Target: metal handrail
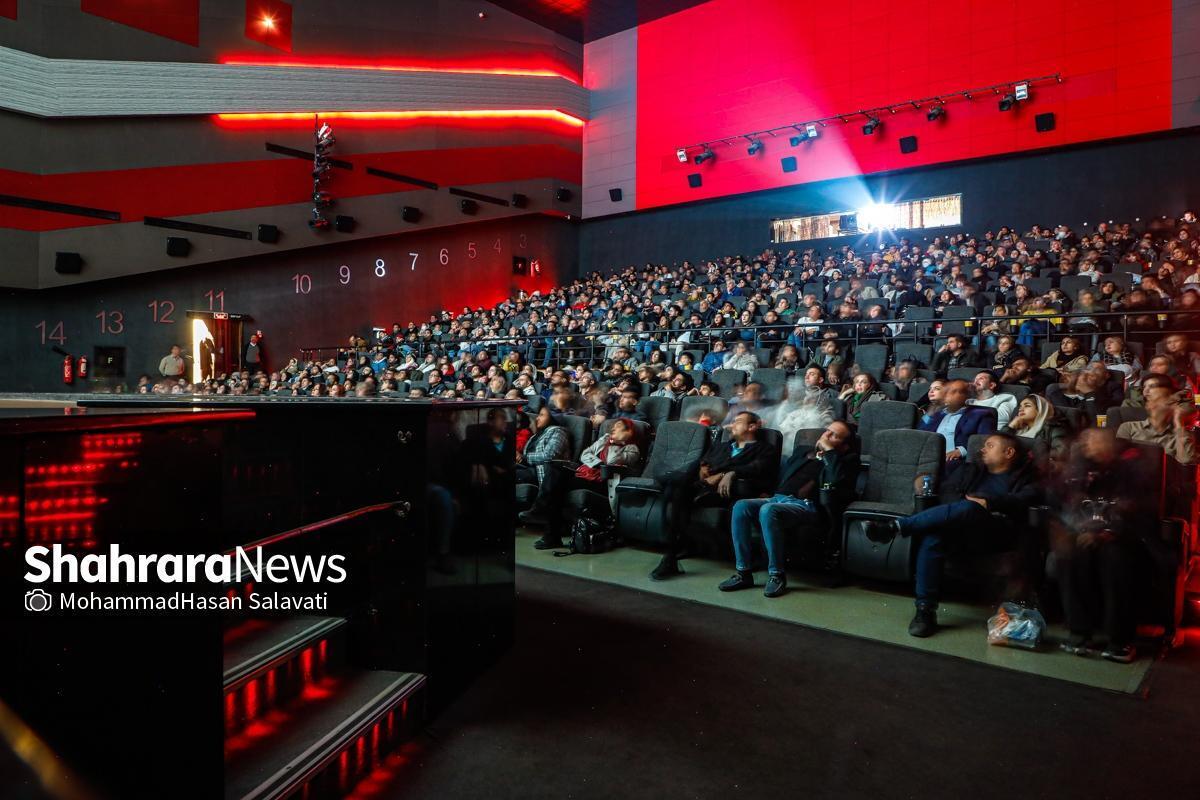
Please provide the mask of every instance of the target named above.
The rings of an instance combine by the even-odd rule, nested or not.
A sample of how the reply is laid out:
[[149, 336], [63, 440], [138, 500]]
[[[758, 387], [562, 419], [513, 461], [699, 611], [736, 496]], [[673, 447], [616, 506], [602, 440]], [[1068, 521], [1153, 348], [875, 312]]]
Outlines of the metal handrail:
[[[554, 349], [565, 351], [588, 350], [588, 364], [594, 361], [597, 348], [602, 352], [613, 346], [631, 346], [639, 340], [666, 347], [708, 351], [712, 333], [753, 331], [753, 336], [745, 341], [757, 347], [765, 340], [772, 346], [785, 343], [797, 329], [820, 328], [816, 334], [804, 333], [801, 344], [819, 343], [825, 331], [854, 328], [853, 338], [855, 346], [862, 342], [861, 326], [911, 326], [911, 330], [898, 335], [884, 335], [885, 341], [919, 341], [923, 338], [940, 335], [940, 326], [946, 323], [963, 323], [968, 338], [974, 338], [988, 321], [1009, 321], [1019, 330], [1021, 323], [1038, 320], [1049, 322], [1051, 327], [1043, 334], [1034, 333], [1035, 339], [1068, 329], [1071, 320], [1119, 321], [1121, 337], [1128, 340], [1131, 318], [1154, 317], [1156, 328], [1134, 327], [1132, 332], [1200, 333], [1200, 310], [1134, 310], [1091, 312], [1063, 312], [1049, 309], [1035, 314], [979, 315], [959, 318], [936, 316], [929, 319], [896, 318], [844, 321], [833, 320], [811, 321], [804, 319], [772, 325], [741, 326], [736, 324], [701, 328], [657, 328], [644, 331], [607, 331], [538, 333], [513, 336], [491, 336], [443, 343], [417, 342], [413, 348], [417, 357], [422, 359], [429, 353], [441, 355], [458, 350], [462, 341], [487, 348], [503, 345], [544, 347], [548, 340], [553, 340]], [[321, 360], [350, 353], [365, 354], [369, 349], [353, 349], [345, 345], [301, 348], [302, 360]], [[1169, 327], [1170, 319], [1194, 315], [1199, 323], [1194, 329], [1174, 329]], [[702, 334], [702, 341], [678, 341], [683, 333]], [[1115, 334], [1116, 327], [1098, 324], [1100, 331], [1087, 333]], [[625, 344], [597, 342], [601, 337], [623, 339]], [[778, 337], [764, 338], [760, 332], [778, 332]], [[871, 336], [868, 341], [878, 341], [878, 337]]]

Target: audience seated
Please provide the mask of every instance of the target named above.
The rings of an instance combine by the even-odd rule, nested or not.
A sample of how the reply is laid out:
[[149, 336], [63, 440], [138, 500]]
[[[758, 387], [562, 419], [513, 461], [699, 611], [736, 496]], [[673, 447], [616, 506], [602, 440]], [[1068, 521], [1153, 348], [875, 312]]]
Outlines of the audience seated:
[[[758, 527], [767, 555], [767, 580], [763, 595], [773, 599], [786, 591], [786, 537], [789, 532], [819, 522], [822, 492], [828, 495], [827, 502], [842, 507], [852, 498], [859, 467], [858, 458], [854, 451], [854, 432], [846, 422], [832, 421], [814, 445], [797, 448], [782, 466], [777, 487], [770, 497], [737, 500], [733, 507], [731, 525], [736, 573], [717, 587], [722, 591], [735, 591], [753, 587], [752, 532]], [[823, 544], [828, 552], [832, 538], [832, 531], [825, 531]], [[825, 519], [827, 527], [833, 520]]]
[[969, 390], [965, 380], [946, 381], [941, 392], [941, 404], [938, 411], [923, 415], [917, 429], [940, 433], [945, 440], [947, 467], [954, 465], [966, 456], [968, 441], [972, 435], [996, 432], [996, 417], [993, 409], [967, 405]]

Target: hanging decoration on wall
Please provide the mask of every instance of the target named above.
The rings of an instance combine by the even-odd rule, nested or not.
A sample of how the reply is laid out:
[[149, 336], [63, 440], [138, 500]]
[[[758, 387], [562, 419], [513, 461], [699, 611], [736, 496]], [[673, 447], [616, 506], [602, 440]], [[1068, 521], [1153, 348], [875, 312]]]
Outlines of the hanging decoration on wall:
[[319, 117], [314, 116], [314, 137], [312, 213], [307, 225], [314, 231], [328, 230], [331, 222], [324, 216], [324, 211], [334, 204], [333, 195], [326, 189], [331, 165], [329, 155], [336, 141], [329, 123], [322, 123]]

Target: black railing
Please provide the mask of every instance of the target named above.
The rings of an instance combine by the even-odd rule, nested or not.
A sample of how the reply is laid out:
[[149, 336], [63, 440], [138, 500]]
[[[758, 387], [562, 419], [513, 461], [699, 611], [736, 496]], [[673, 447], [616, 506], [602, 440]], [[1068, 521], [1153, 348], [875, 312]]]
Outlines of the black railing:
[[[410, 348], [418, 362], [431, 353], [436, 356], [457, 354], [465, 343], [473, 351], [484, 349], [501, 356], [518, 349], [526, 359], [539, 365], [585, 360], [592, 365], [617, 346], [647, 357], [651, 349], [670, 349], [676, 354], [686, 351], [710, 352], [713, 339], [722, 339], [728, 346], [743, 341], [752, 348], [777, 348], [790, 343], [806, 348], [819, 346], [828, 330], [837, 331], [839, 341], [856, 345], [889, 341], [930, 341], [957, 331], [977, 343], [981, 330], [991, 322], [1007, 322], [1009, 330], [985, 336], [1020, 335], [1024, 323], [1043, 322], [1025, 333], [1034, 343], [1051, 338], [1118, 335], [1127, 341], [1132, 333], [1164, 336], [1169, 333], [1200, 334], [1200, 311], [1138, 309], [1100, 312], [1061, 312], [1050, 310], [1031, 315], [992, 315], [840, 321], [798, 321], [784, 325], [726, 326], [638, 331], [557, 332], [498, 337], [492, 336], [469, 340], [401, 342], [390, 347]], [[370, 344], [364, 348], [345, 346], [306, 347], [300, 350], [302, 361], [322, 361], [366, 354], [376, 345]], [[1077, 327], [1090, 321], [1095, 329], [1082, 330]], [[871, 332], [879, 327], [886, 331], [880, 336]], [[1178, 327], [1172, 321], [1183, 320], [1186, 324]]]

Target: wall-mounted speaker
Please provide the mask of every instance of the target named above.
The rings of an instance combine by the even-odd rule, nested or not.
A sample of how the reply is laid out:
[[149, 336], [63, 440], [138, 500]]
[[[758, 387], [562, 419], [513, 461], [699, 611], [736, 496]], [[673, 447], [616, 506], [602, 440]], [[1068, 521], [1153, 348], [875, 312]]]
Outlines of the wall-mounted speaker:
[[900, 152], [906, 154], [916, 152], [918, 148], [917, 140], [917, 136], [908, 136], [899, 138]]
[[511, 205], [516, 208], [525, 208], [528, 204], [528, 198], [526, 195], [519, 193], [513, 193], [511, 200]]
[[529, 262], [527, 258], [522, 256], [513, 256], [513, 262], [512, 271], [514, 275], [524, 275], [528, 274]]
[[60, 274], [80, 274], [83, 264], [83, 260], [80, 254], [76, 252], [56, 252], [55, 263], [54, 270]]
[[335, 229], [339, 232], [343, 232], [348, 233], [353, 231], [356, 226], [356, 220], [353, 216], [339, 215], [335, 217], [334, 224]]
[[273, 244], [278, 242], [280, 234], [276, 225], [260, 224], [257, 230], [257, 237], [259, 242]]
[[184, 257], [189, 254], [191, 247], [190, 242], [187, 238], [181, 237], [168, 237], [166, 251], [169, 256], [178, 257]]
[[572, 196], [572, 192], [568, 189], [564, 187], [560, 187], [556, 190], [555, 197], [558, 202], [567, 202], [571, 200]]
[[1056, 120], [1054, 112], [1048, 112], [1035, 115], [1035, 128], [1037, 132], [1045, 132], [1054, 131], [1056, 124]]
[[459, 204], [460, 206], [460, 210], [465, 214], [472, 215], [476, 213], [478, 209], [478, 205], [475, 201], [468, 199], [462, 199]]
[[410, 223], [416, 223], [421, 219], [422, 213], [418, 207], [402, 206], [401, 214], [403, 221]]
[[699, 188], [702, 184], [702, 175], [699, 173], [692, 173], [687, 176], [688, 185], [692, 188]]
[[623, 198], [623, 190], [619, 187], [609, 189], [609, 197], [612, 202], [620, 202]]
[[788, 173], [797, 171], [797, 159], [793, 156], [789, 156], [781, 159], [782, 172]]

